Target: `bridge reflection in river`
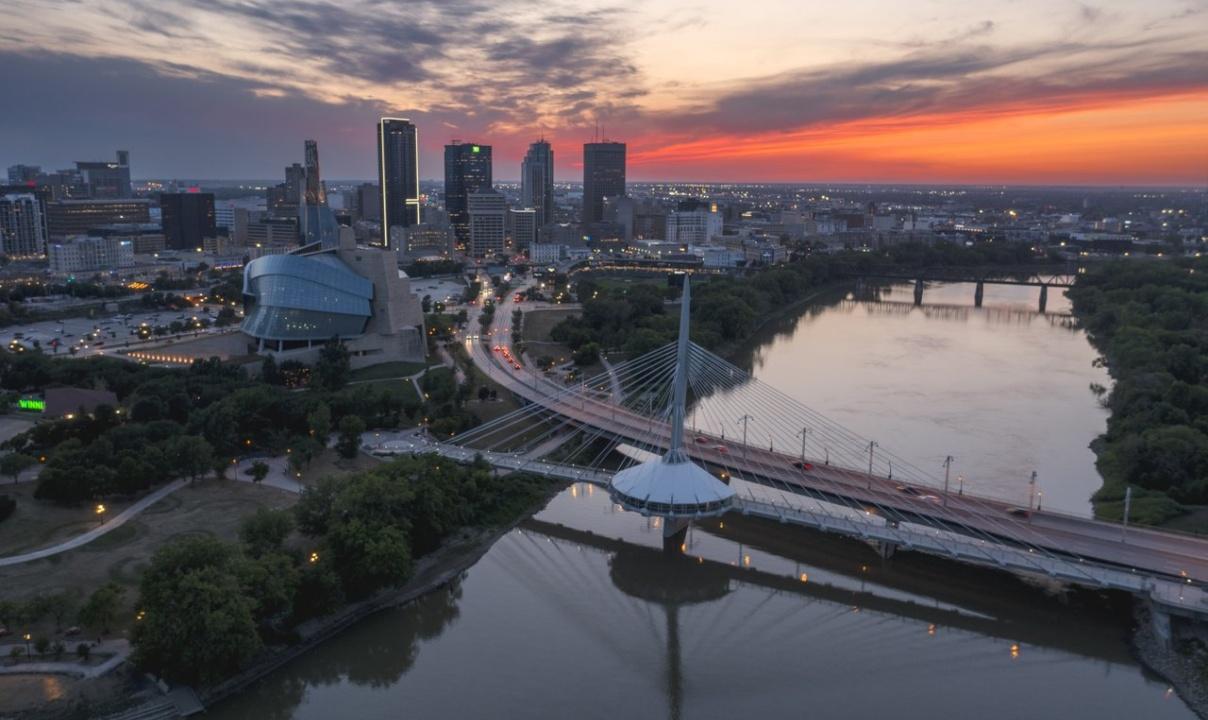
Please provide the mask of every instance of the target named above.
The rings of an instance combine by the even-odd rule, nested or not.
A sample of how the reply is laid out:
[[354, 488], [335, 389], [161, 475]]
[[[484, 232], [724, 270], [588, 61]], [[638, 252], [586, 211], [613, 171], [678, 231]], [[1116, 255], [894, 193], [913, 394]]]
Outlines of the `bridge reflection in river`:
[[[980, 719], [1098, 717], [1191, 718], [1191, 712], [1135, 664], [1125, 642], [1127, 622], [1095, 594], [1055, 598], [1008, 577], [925, 559], [908, 568], [883, 567], [872, 549], [860, 543], [761, 522], [723, 519], [693, 530], [686, 540], [686, 558], [667, 558], [657, 521], [618, 511], [601, 491], [578, 485], [555, 498], [546, 510], [499, 542], [452, 593], [437, 594], [415, 606], [373, 617], [275, 673], [253, 690], [209, 713], [220, 720], [247, 718], [395, 717], [404, 710], [413, 717], [676, 717], [788, 716], [933, 718], [978, 715]], [[679, 632], [677, 645], [668, 628], [672, 614]]]

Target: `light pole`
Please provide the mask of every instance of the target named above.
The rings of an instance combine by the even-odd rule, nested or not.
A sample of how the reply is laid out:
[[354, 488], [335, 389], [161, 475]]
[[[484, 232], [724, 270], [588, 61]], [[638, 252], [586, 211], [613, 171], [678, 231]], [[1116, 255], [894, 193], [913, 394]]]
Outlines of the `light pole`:
[[950, 467], [955, 457], [948, 455], [943, 463], [945, 470], [944, 499], [942, 504], [946, 507], [948, 502], [949, 488]]
[[879, 446], [875, 440], [869, 442], [869, 462], [867, 482], [867, 488], [871, 490], [874, 455], [874, 449]]
[[963, 496], [963, 487], [964, 479], [963, 474], [958, 474], [958, 496]]
[[1030, 512], [1033, 508], [1033, 504], [1035, 496], [1037, 473], [1036, 471], [1032, 471], [1029, 483], [1029, 499], [1028, 508]]
[[746, 447], [747, 443], [749, 421], [754, 418], [748, 414], [745, 414], [737, 420], [736, 423], [742, 423], [743, 427], [743, 452], [745, 457], [747, 451]]
[[97, 504], [95, 511], [98, 516], [99, 520], [99, 525], [103, 525], [104, 521], [104, 515], [106, 508], [104, 504]]
[[1124, 501], [1122, 536], [1122, 542], [1126, 542], [1127, 538], [1127, 533], [1131, 504], [1131, 486], [1126, 486], [1126, 491]]
[[806, 445], [806, 439], [811, 430], [807, 427], [803, 427], [801, 431], [797, 433], [797, 436], [801, 438], [801, 461], [804, 465], [805, 461]]

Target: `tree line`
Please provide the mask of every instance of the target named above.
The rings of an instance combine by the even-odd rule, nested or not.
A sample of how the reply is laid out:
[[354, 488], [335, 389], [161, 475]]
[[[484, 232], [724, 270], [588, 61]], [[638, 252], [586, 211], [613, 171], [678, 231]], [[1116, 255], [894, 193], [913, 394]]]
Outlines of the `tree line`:
[[400, 458], [368, 471], [342, 478], [328, 478], [307, 489], [292, 510], [260, 510], [243, 522], [237, 544], [203, 536], [179, 540], [159, 550], [141, 579], [138, 606], [141, 610], [133, 630], [134, 660], [141, 667], [176, 682], [214, 684], [247, 666], [265, 646], [290, 642], [294, 628], [302, 621], [330, 613], [349, 601], [359, 600], [385, 588], [397, 587], [410, 580], [414, 561], [434, 551], [458, 528], [492, 526], [513, 521], [548, 492], [548, 480], [526, 475], [495, 476], [490, 466], [480, 460], [467, 466], [431, 454]]
[[1208, 504], [1208, 261], [1190, 259], [1174, 261], [1121, 261], [1098, 267], [1079, 277], [1069, 293], [1076, 314], [1114, 380], [1114, 386], [1103, 402], [1110, 411], [1106, 432], [1093, 444], [1105, 485], [1095, 496], [1099, 513], [1107, 517], [1120, 518], [1125, 487], [1134, 486], [1133, 520], [1159, 522], [1181, 513], [1180, 504]]

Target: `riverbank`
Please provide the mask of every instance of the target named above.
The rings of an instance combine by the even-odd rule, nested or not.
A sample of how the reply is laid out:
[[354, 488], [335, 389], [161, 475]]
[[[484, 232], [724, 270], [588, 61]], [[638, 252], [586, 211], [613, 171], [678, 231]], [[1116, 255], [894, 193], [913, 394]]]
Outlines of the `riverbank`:
[[1197, 642], [1189, 643], [1188, 652], [1180, 652], [1178, 645], [1180, 641], [1177, 636], [1169, 644], [1159, 637], [1152, 624], [1149, 611], [1141, 602], [1135, 602], [1134, 620], [1136, 624], [1131, 640], [1134, 653], [1144, 667], [1163, 678], [1186, 704], [1203, 720], [1208, 720], [1208, 685], [1205, 681], [1205, 674], [1208, 669], [1208, 660], [1205, 656], [1204, 646]]
[[401, 587], [382, 590], [371, 597], [346, 606], [333, 614], [305, 622], [296, 629], [300, 639], [290, 646], [268, 652], [239, 674], [213, 687], [198, 693], [202, 703], [209, 707], [247, 688], [265, 676], [356, 623], [378, 612], [407, 605], [457, 580], [486, 554], [495, 543], [526, 519], [542, 509], [549, 501], [567, 486], [563, 483], [552, 484], [547, 494], [506, 525], [494, 528], [462, 529], [456, 537], [445, 542], [441, 547], [417, 561], [411, 579]]

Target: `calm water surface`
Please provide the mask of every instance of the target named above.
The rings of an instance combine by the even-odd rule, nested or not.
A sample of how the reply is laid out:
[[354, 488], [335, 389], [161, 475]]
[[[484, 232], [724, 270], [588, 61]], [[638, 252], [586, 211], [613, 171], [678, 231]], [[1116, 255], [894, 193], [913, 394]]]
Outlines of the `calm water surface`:
[[[1165, 684], [1145, 674], [1128, 653], [1126, 619], [1099, 600], [1075, 596], [1058, 600], [1006, 577], [903, 554], [886, 565], [864, 544], [734, 517], [691, 529], [683, 553], [663, 551], [659, 523], [617, 510], [599, 490], [576, 485], [556, 497], [542, 513], [502, 539], [453, 587], [405, 608], [372, 617], [295, 661], [209, 713], [210, 718], [592, 718], [874, 717], [915, 718], [1192, 718], [1192, 714]], [[1033, 294], [987, 291], [985, 310], [838, 302], [773, 330], [751, 356], [756, 375], [866, 435], [895, 439], [894, 449], [923, 463], [949, 453], [959, 455], [971, 483], [1008, 494], [1033, 465], [1045, 473], [1045, 502], [1081, 512], [1097, 482], [1085, 444], [1102, 429], [1104, 417], [1086, 386], [1105, 381], [1083, 336], [1054, 320], [1014, 310], [1032, 307]], [[972, 288], [929, 288], [926, 302], [972, 305]], [[884, 299], [911, 301], [910, 289], [894, 288]], [[1064, 300], [1053, 296], [1048, 309], [1064, 313]]]

